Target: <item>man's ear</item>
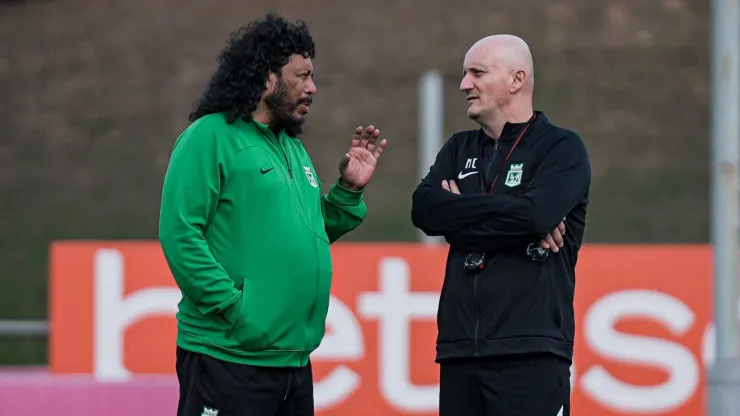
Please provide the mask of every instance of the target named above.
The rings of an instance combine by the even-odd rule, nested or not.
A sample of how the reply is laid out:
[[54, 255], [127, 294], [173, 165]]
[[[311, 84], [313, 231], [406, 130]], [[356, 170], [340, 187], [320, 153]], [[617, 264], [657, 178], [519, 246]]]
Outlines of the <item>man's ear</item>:
[[270, 72], [265, 82], [264, 87], [266, 91], [266, 92], [271, 93], [274, 88], [277, 82], [277, 76], [274, 72]]
[[521, 70], [518, 70], [514, 72], [510, 89], [512, 93], [522, 88], [525, 84], [527, 75], [525, 71]]

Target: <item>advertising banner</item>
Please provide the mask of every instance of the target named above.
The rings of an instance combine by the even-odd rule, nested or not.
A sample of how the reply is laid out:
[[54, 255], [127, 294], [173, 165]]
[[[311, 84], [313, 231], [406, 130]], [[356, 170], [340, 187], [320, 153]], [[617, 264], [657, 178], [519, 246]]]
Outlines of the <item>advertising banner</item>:
[[[702, 245], [586, 245], [579, 256], [576, 287], [576, 348], [571, 374], [573, 414], [609, 416], [644, 415], [699, 416], [705, 414], [705, 368], [713, 359], [714, 331], [711, 313], [711, 247]], [[334, 275], [326, 338], [312, 357], [315, 370], [315, 399], [318, 413], [327, 416], [370, 414], [381, 416], [435, 415], [438, 402], [438, 367], [434, 362], [437, 306], [448, 246], [429, 247], [415, 244], [368, 244], [338, 243], [333, 246]], [[174, 374], [176, 329], [174, 316], [180, 297], [157, 242], [56, 242], [51, 249], [50, 307], [51, 315], [50, 362], [54, 374], [89, 374], [101, 381], [124, 381], [145, 374]]]

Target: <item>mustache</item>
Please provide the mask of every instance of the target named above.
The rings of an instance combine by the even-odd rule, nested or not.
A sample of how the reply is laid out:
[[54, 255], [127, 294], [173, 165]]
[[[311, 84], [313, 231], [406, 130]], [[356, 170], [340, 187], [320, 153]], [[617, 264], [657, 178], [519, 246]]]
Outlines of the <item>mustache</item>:
[[299, 99], [297, 102], [297, 105], [311, 105], [313, 101], [313, 98], [309, 96], [303, 99]]

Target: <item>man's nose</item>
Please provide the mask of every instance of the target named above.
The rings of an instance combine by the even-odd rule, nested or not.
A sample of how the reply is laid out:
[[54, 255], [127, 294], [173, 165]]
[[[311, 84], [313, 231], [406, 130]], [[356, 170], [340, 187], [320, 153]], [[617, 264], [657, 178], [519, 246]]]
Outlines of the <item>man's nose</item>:
[[309, 79], [306, 84], [305, 89], [305, 93], [309, 95], [311, 95], [316, 94], [317, 90], [316, 86], [312, 78], [309, 78]]
[[464, 76], [459, 87], [461, 91], [466, 92], [472, 89], [473, 89], [473, 84], [470, 80], [468, 76]]

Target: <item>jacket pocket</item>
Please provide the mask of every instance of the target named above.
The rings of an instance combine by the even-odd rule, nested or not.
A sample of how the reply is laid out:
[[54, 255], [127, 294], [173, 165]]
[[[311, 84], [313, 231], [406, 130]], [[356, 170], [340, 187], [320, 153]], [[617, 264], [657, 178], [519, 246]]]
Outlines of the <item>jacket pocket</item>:
[[264, 322], [260, 322], [254, 319], [254, 314], [249, 312], [253, 305], [252, 299], [255, 296], [248, 286], [250, 281], [246, 278], [244, 282], [245, 287], [242, 291], [242, 296], [239, 301], [234, 307], [234, 311], [229, 314], [230, 322], [228, 322], [229, 326], [226, 331], [226, 338], [236, 342], [243, 350], [256, 352], [266, 350], [274, 341], [269, 337], [270, 333], [269, 328], [265, 327]]

